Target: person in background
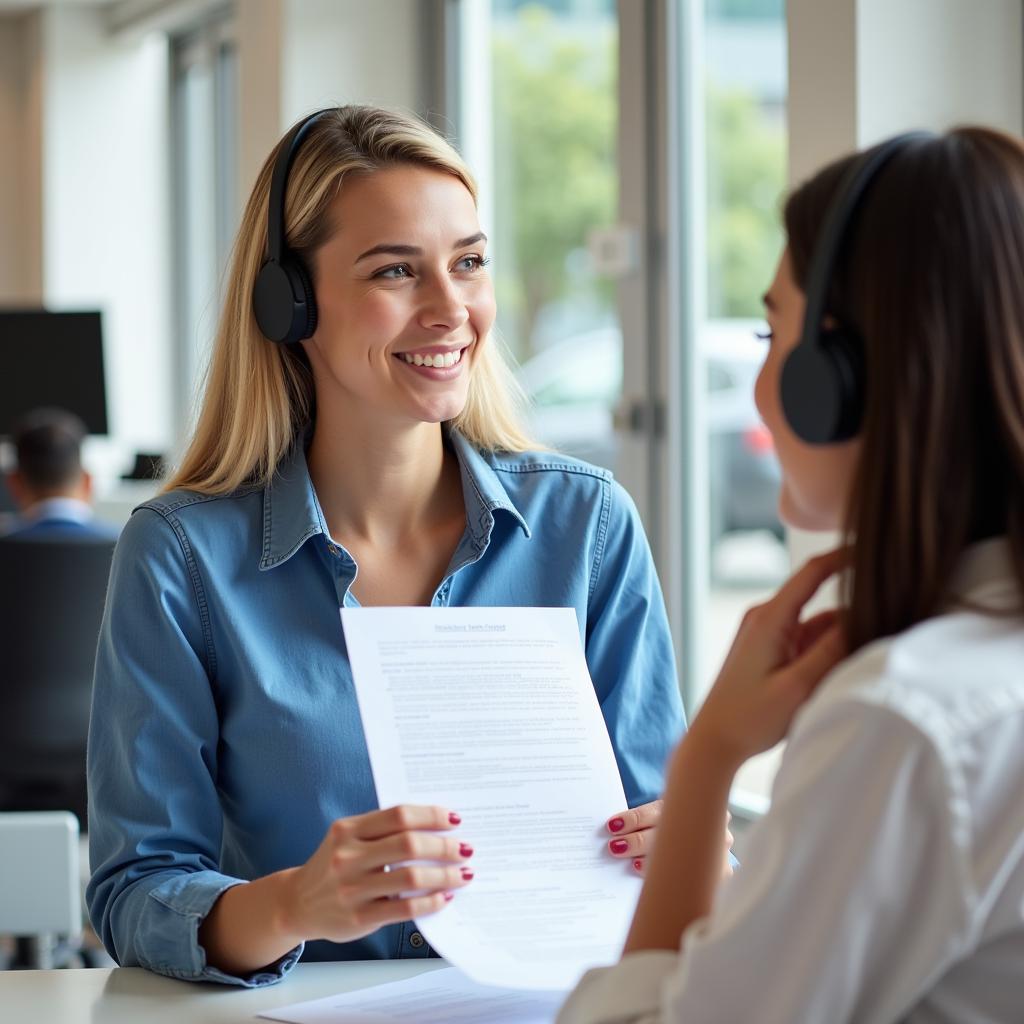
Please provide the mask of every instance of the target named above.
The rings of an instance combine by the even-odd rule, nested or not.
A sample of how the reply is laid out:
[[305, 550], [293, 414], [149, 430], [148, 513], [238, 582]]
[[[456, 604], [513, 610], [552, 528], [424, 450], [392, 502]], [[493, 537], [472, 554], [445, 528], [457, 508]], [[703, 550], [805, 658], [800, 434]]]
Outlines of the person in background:
[[82, 537], [115, 539], [118, 530], [96, 519], [92, 503], [92, 478], [82, 465], [81, 448], [86, 432], [83, 422], [72, 413], [56, 408], [41, 408], [29, 412], [17, 422], [12, 434], [16, 457], [16, 466], [6, 477], [7, 488], [18, 509], [18, 518], [2, 536], [21, 539], [47, 538], [60, 539]]
[[[535, 446], [518, 420], [513, 379], [492, 335], [495, 305], [473, 179], [454, 148], [419, 119], [374, 108], [351, 106], [324, 110], [297, 125], [275, 148], [259, 173], [238, 236], [203, 406], [192, 442], [163, 494], [135, 510], [117, 547], [97, 660], [89, 751], [92, 920], [116, 960], [178, 977], [250, 986], [277, 982], [297, 961], [423, 957], [432, 953], [410, 919], [441, 910], [472, 877], [472, 819], [458, 839], [459, 809], [428, 806], [378, 808], [338, 608], [367, 605], [572, 607], [630, 806], [601, 824], [600, 844], [636, 871], [657, 818], [665, 758], [684, 728], [675, 661], [660, 587], [635, 505], [607, 471]], [[507, 827], [557, 847], [559, 827], [510, 817]], [[715, 827], [722, 869], [724, 828]]]
[[[794, 192], [784, 209], [787, 245], [765, 300], [770, 346], [754, 392], [759, 410], [774, 437], [783, 472], [780, 512], [794, 527], [845, 532], [846, 545], [809, 562], [768, 601], [747, 613], [713, 688], [672, 760], [658, 837], [622, 961], [587, 973], [559, 1016], [559, 1024], [939, 1024], [1013, 1024], [1024, 1019], [1024, 146], [1010, 135], [970, 126], [939, 136], [902, 137], [828, 167]], [[731, 781], [743, 761], [789, 737], [768, 811], [750, 833], [743, 870], [718, 887], [718, 850], [706, 841], [723, 820]], [[823, 582], [847, 568], [841, 608], [805, 615], [805, 606]], [[818, 430], [831, 410], [841, 430]], [[846, 392], [846, 405], [825, 401]]]

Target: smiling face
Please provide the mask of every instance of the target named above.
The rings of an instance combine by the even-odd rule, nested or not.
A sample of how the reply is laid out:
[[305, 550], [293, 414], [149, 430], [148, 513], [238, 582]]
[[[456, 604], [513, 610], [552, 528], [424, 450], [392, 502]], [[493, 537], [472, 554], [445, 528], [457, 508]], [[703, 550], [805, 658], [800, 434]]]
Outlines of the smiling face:
[[801, 440], [791, 429], [782, 410], [780, 380], [786, 357], [799, 341], [802, 330], [806, 300], [793, 275], [787, 249], [780, 259], [775, 277], [764, 299], [770, 331], [770, 344], [755, 386], [755, 402], [762, 419], [772, 435], [782, 471], [782, 484], [779, 500], [779, 517], [789, 525], [806, 530], [834, 530], [842, 527], [850, 491], [860, 454], [861, 445], [858, 439], [836, 444], [811, 445]]
[[313, 369], [319, 409], [341, 402], [355, 415], [389, 419], [399, 423], [437, 423], [455, 418], [465, 406], [473, 365], [494, 321], [495, 308], [492, 284], [484, 266], [485, 244], [472, 195], [457, 176], [410, 163], [348, 178], [327, 212], [336, 230], [315, 255], [312, 265], [318, 310], [317, 330], [304, 345]]

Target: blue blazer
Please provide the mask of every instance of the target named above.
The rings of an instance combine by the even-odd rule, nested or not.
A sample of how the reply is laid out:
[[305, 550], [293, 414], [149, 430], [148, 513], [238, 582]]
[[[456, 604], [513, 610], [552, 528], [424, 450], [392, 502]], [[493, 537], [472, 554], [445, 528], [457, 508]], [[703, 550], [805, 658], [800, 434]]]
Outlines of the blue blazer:
[[70, 518], [54, 517], [18, 523], [9, 531], [2, 534], [3, 537], [21, 540], [36, 539], [73, 540], [77, 538], [90, 539], [117, 539], [120, 531], [109, 524], [96, 520], [84, 522]]

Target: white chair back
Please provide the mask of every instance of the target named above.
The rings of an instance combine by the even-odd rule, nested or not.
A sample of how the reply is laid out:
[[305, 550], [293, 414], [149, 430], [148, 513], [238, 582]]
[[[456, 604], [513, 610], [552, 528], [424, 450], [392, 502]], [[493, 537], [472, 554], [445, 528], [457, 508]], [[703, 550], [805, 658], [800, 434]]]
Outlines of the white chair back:
[[0, 934], [31, 936], [50, 934], [73, 937], [81, 933], [82, 922], [79, 857], [79, 831], [77, 817], [66, 811], [0, 813]]

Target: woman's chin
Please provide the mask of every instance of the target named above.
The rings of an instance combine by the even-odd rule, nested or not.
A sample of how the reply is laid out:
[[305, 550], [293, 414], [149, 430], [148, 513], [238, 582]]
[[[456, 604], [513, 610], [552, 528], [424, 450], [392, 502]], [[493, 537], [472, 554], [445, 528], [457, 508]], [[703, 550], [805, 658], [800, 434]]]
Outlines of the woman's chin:
[[811, 532], [834, 532], [841, 529], [840, 519], [833, 509], [818, 508], [810, 503], [795, 500], [792, 494], [784, 485], [780, 494], [778, 510], [780, 519], [786, 527]]
[[422, 404], [415, 410], [414, 418], [424, 423], [442, 423], [454, 420], [461, 414], [465, 407], [465, 401], [445, 401], [433, 403]]

